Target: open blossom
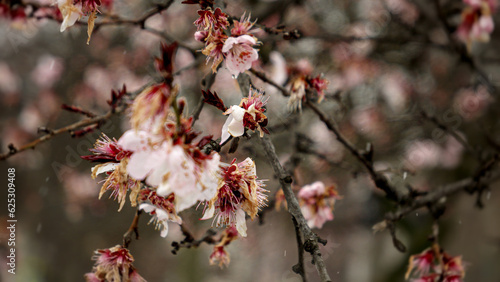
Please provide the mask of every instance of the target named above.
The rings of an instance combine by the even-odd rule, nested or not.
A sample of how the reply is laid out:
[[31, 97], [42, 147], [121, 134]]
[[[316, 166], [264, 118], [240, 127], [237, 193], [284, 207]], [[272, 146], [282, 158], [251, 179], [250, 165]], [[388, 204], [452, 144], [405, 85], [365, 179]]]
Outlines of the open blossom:
[[411, 277], [415, 278], [410, 281], [433, 282], [441, 281], [454, 282], [461, 282], [463, 277], [466, 275], [462, 264], [462, 260], [461, 256], [453, 257], [445, 252], [441, 252], [440, 254], [436, 254], [436, 251], [431, 248], [428, 248], [421, 253], [416, 255], [412, 255], [409, 260], [409, 266], [404, 279], [408, 279]]
[[222, 51], [226, 57], [225, 60], [225, 65], [233, 77], [235, 78], [241, 73], [251, 68], [253, 62], [258, 60], [258, 51], [252, 47], [258, 43], [255, 38], [249, 35], [242, 35], [237, 37], [229, 37], [225, 42], [223, 46]]
[[82, 7], [82, 3], [73, 4], [73, 0], [58, 0], [57, 2], [59, 10], [60, 10], [63, 17], [63, 21], [61, 25], [60, 31], [62, 32], [66, 30], [66, 28], [67, 28], [75, 24], [76, 21], [82, 16], [83, 16]]
[[264, 107], [268, 100], [263, 100], [263, 95], [250, 89], [250, 92], [248, 97], [242, 99], [239, 106], [234, 105], [224, 112], [225, 115], [229, 115], [222, 129], [221, 144], [225, 142], [230, 136], [237, 137], [242, 136], [247, 128], [253, 131], [256, 129], [260, 132], [260, 137], [262, 137], [264, 133], [269, 133], [266, 128], [268, 121], [264, 113], [266, 109]]
[[218, 264], [221, 269], [224, 266], [228, 266], [230, 262], [230, 258], [229, 253], [225, 250], [225, 246], [229, 245], [230, 243], [238, 238], [238, 232], [235, 227], [228, 227], [225, 231], [222, 238], [220, 242], [214, 246], [214, 249], [212, 253], [209, 258], [210, 265]]
[[127, 172], [134, 178], [140, 180], [145, 179], [146, 183], [153, 187], [157, 187], [157, 193], [161, 196], [166, 196], [172, 193], [175, 193], [176, 210], [179, 212], [194, 205], [198, 201], [202, 201], [210, 199], [215, 193], [218, 181], [217, 177], [220, 156], [215, 153], [206, 155], [190, 144], [174, 144], [174, 140], [163, 138], [145, 131], [140, 131], [130, 130], [125, 132], [118, 142], [122, 147], [133, 152], [128, 163]]
[[341, 198], [338, 194], [335, 186], [326, 187], [320, 180], [309, 185], [302, 187], [298, 194], [298, 197], [300, 202], [301, 210], [310, 227], [321, 228], [326, 221], [333, 220], [333, 209], [336, 200]]
[[139, 209], [144, 211], [152, 215], [150, 222], [155, 222], [157, 228], [162, 228], [161, 235], [162, 237], [166, 237], [168, 233], [168, 221], [175, 222], [182, 225], [182, 220], [177, 214], [175, 208], [175, 195], [171, 194], [166, 197], [159, 196], [156, 192], [148, 188], [141, 190], [139, 200], [144, 203], [139, 204]]
[[496, 11], [497, 5], [497, 0], [464, 0], [464, 2], [467, 6], [462, 13], [462, 21], [457, 30], [457, 35], [460, 40], [466, 43], [470, 52], [471, 45], [473, 41], [484, 42], [488, 42], [490, 39], [490, 34], [493, 32], [494, 26], [492, 15]]
[[202, 220], [211, 218], [215, 215], [214, 221], [217, 226], [225, 225], [235, 227], [241, 236], [246, 237], [246, 226], [245, 213], [249, 215], [253, 221], [261, 207], [265, 205], [267, 198], [262, 180], [257, 180], [256, 170], [254, 162], [249, 157], [240, 163], [236, 163], [236, 159], [229, 165], [224, 166], [221, 171], [221, 179], [215, 196], [207, 202]]
[[120, 281], [141, 282], [147, 281], [142, 277], [140, 276], [132, 264], [134, 260], [128, 249], [122, 247], [118, 245], [117, 246], [107, 249], [96, 250], [93, 258], [96, 262], [91, 273], [87, 273], [85, 276], [86, 281], [91, 282]]

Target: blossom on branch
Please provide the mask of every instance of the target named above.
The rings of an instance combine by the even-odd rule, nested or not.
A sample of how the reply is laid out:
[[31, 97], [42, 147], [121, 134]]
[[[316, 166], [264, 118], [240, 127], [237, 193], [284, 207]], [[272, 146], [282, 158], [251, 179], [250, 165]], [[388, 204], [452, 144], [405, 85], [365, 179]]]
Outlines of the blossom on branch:
[[[290, 97], [288, 102], [288, 106], [291, 111], [300, 111], [302, 107], [302, 103], [307, 99], [306, 95], [309, 91], [316, 94], [318, 99], [318, 103], [321, 103], [325, 95], [324, 91], [328, 88], [329, 81], [323, 78], [322, 74], [315, 77], [311, 77], [312, 71], [312, 67], [308, 60], [300, 60], [296, 65], [291, 67], [289, 71], [291, 79], [289, 84], [290, 86]], [[309, 90], [316, 90], [313, 92]]]
[[178, 92], [178, 87], [174, 86], [174, 87], [166, 83], [156, 84], [143, 90], [137, 97], [131, 107], [131, 125], [136, 130], [145, 130], [157, 134], [162, 130], [171, 112], [170, 108], [171, 104]]
[[409, 260], [409, 265], [404, 279], [408, 279], [411, 277], [416, 278], [411, 281], [434, 282], [440, 281], [453, 282], [461, 282], [465, 274], [461, 256], [453, 257], [443, 251], [439, 250], [439, 245], [434, 248], [429, 248], [425, 250], [420, 254], [412, 255]]
[[268, 101], [263, 99], [263, 94], [257, 91], [250, 89], [249, 96], [245, 98], [243, 98], [238, 106], [234, 105], [224, 112], [225, 115], [229, 115], [222, 129], [221, 140], [222, 145], [230, 136], [237, 137], [242, 136], [247, 128], [253, 131], [256, 129], [260, 132], [260, 137], [263, 137], [264, 133], [269, 133], [266, 127], [268, 122], [267, 117], [263, 114], [266, 110], [264, 107]]
[[64, 31], [69, 27], [75, 24], [78, 19], [82, 16], [83, 16], [82, 7], [82, 3], [79, 3], [73, 4], [73, 0], [57, 0], [58, 7], [63, 17], [63, 21], [60, 28], [60, 32]]
[[302, 187], [298, 194], [299, 202], [303, 214], [310, 228], [321, 228], [326, 221], [334, 220], [333, 211], [336, 200], [341, 199], [334, 185], [327, 187], [320, 180], [309, 185]]
[[253, 221], [261, 207], [265, 206], [267, 199], [265, 192], [263, 181], [257, 179], [255, 164], [249, 157], [242, 162], [237, 163], [235, 158], [230, 165], [223, 166], [221, 172], [221, 179], [218, 186], [216, 195], [206, 203], [204, 214], [201, 220], [205, 220], [215, 216], [214, 220], [217, 226], [225, 225], [231, 227], [233, 225], [241, 236], [246, 237], [246, 224], [245, 213], [249, 215]]
[[134, 178], [140, 180], [145, 180], [148, 185], [157, 188], [157, 194], [164, 197], [174, 192], [175, 196], [176, 210], [179, 212], [194, 205], [198, 201], [202, 201], [210, 199], [215, 193], [217, 185], [217, 172], [219, 168], [219, 163], [220, 155], [213, 153], [208, 155], [203, 153], [194, 144], [188, 143], [178, 143], [172, 137], [168, 136], [169, 131], [165, 132], [167, 136], [155, 135], [145, 131], [128, 130], [120, 139], [118, 143], [128, 150], [133, 152], [127, 167], [127, 172]]
[[251, 68], [253, 62], [259, 59], [258, 50], [252, 47], [257, 44], [257, 40], [253, 36], [247, 35], [242, 35], [237, 37], [230, 37], [225, 41], [223, 46], [222, 51], [226, 57], [225, 60], [225, 65], [233, 77], [233, 78], [237, 78], [239, 74]]
[[145, 282], [146, 280], [140, 276], [132, 264], [134, 260], [128, 249], [122, 247], [118, 245], [117, 246], [107, 249], [96, 250], [93, 258], [96, 262], [93, 268], [93, 272], [85, 274], [85, 278], [87, 282], [123, 281], [138, 282]]
[[218, 264], [220, 268], [227, 267], [230, 262], [230, 257], [229, 253], [225, 249], [225, 247], [238, 238], [238, 232], [234, 226], [231, 226], [226, 229], [220, 242], [214, 246], [214, 249], [212, 253], [209, 258], [210, 265]]
[[[139, 204], [139, 209], [143, 210], [153, 216], [149, 222], [156, 222], [156, 228], [162, 226], [161, 236], [166, 237], [168, 233], [168, 221], [175, 222], [182, 225], [182, 220], [177, 214], [175, 208], [175, 196], [173, 193], [165, 197], [159, 196], [154, 190], [148, 189], [143, 189], [140, 193], [139, 200], [144, 203]], [[149, 200], [149, 203], [144, 202]]]
[[116, 139], [111, 139], [107, 136], [104, 133], [102, 139], [96, 141], [94, 148], [89, 150], [94, 154], [87, 156], [82, 156], [83, 159], [101, 163], [92, 168], [92, 178], [95, 179], [100, 174], [105, 173], [107, 177], [102, 186], [99, 195], [99, 199], [108, 190], [112, 190], [110, 197], [113, 196], [120, 204], [119, 211], [123, 208], [128, 190], [130, 189], [130, 199], [132, 206], [136, 206], [136, 197], [141, 185], [137, 180], [130, 178], [126, 170], [128, 159], [128, 157], [133, 153], [124, 149], [117, 143]]

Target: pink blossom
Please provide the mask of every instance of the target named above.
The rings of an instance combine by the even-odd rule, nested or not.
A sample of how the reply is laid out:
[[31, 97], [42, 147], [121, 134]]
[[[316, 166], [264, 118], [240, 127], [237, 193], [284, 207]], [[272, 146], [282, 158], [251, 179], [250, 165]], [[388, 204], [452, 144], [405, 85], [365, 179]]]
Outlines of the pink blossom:
[[147, 184], [157, 188], [157, 194], [164, 196], [175, 193], [176, 210], [179, 212], [194, 205], [198, 201], [203, 201], [212, 198], [216, 191], [218, 181], [217, 176], [220, 156], [215, 153], [208, 156], [200, 156], [196, 159], [181, 145], [177, 145], [173, 143], [174, 140], [165, 139], [158, 135], [154, 135], [145, 131], [141, 131], [129, 130], [119, 139], [118, 144], [125, 149], [133, 152], [127, 167], [127, 172], [134, 178], [140, 180], [145, 179]]
[[141, 282], [145, 282], [146, 280], [140, 276], [132, 264], [134, 259], [127, 249], [117, 245], [117, 246], [107, 249], [96, 250], [93, 258], [96, 262], [91, 273], [87, 273], [85, 276], [86, 281], [92, 282], [119, 281]]
[[237, 37], [229, 37], [225, 42], [223, 46], [222, 51], [226, 57], [225, 60], [225, 65], [233, 77], [235, 78], [241, 73], [251, 68], [253, 62], [258, 59], [258, 51], [251, 46], [258, 44], [255, 38], [249, 35], [242, 35]]
[[225, 250], [225, 246], [229, 245], [230, 243], [238, 238], [238, 232], [234, 226], [227, 228], [224, 233], [219, 243], [215, 245], [212, 253], [209, 258], [210, 265], [214, 265], [218, 263], [219, 267], [222, 268], [229, 265], [230, 259], [229, 253]]
[[335, 186], [326, 187], [320, 180], [309, 185], [302, 187], [298, 194], [298, 197], [300, 201], [301, 210], [310, 227], [321, 228], [326, 221], [334, 220], [333, 209], [336, 200], [341, 198], [338, 194]]
[[429, 248], [420, 253], [416, 255], [412, 255], [409, 260], [409, 266], [405, 277], [407, 280], [412, 272], [418, 276], [424, 276], [429, 274], [432, 266], [433, 266], [435, 258], [435, 254], [433, 250]]
[[490, 34], [493, 32], [494, 26], [492, 15], [496, 10], [497, 3], [496, 0], [465, 0], [464, 2], [469, 5], [462, 11], [462, 21], [457, 30], [457, 37], [465, 43], [470, 52], [471, 45], [473, 41], [484, 42], [488, 42], [490, 39]]
[[251, 15], [249, 14], [247, 18], [245, 18], [245, 12], [240, 19], [239, 21], [235, 20], [233, 22], [234, 27], [231, 30], [231, 36], [235, 37], [248, 34], [250, 33], [250, 29], [253, 27], [254, 23], [250, 22]]

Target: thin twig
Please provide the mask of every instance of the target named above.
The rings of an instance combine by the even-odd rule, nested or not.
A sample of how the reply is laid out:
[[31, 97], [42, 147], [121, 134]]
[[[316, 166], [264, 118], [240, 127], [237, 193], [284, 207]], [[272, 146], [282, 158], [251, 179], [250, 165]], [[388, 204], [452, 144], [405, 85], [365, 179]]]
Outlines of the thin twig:
[[129, 228], [125, 234], [123, 236], [123, 246], [124, 248], [128, 248], [132, 240], [132, 235], [135, 234], [136, 238], [136, 240], [139, 240], [138, 224], [140, 216], [143, 210], [137, 209], [133, 220]]
[[368, 171], [370, 175], [376, 186], [385, 192], [387, 198], [395, 201], [399, 202], [400, 198], [398, 194], [396, 189], [389, 184], [386, 178], [382, 175], [376, 172], [371, 161], [369, 160], [348, 141], [340, 132], [329, 118], [313, 103], [306, 101], [306, 105], [315, 112], [315, 113], [331, 132], [333, 132], [339, 142], [357, 159], [363, 164]]

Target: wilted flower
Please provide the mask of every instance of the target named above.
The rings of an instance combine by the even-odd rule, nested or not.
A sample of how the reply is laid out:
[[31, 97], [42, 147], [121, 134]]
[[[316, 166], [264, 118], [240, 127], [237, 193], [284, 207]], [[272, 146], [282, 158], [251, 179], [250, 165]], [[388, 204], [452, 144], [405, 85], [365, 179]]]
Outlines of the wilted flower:
[[218, 225], [235, 226], [241, 236], [246, 237], [246, 229], [245, 211], [253, 220], [261, 207], [265, 205], [267, 196], [263, 193], [267, 191], [261, 187], [265, 186], [261, 180], [257, 180], [256, 170], [254, 162], [249, 157], [240, 163], [236, 163], [236, 159], [229, 165], [223, 167], [221, 173], [221, 179], [216, 194], [211, 200], [207, 202], [202, 220], [211, 218], [215, 215], [214, 222]]
[[318, 97], [318, 103], [321, 103], [325, 95], [324, 91], [328, 88], [329, 81], [323, 78], [323, 76], [321, 75], [314, 77], [311, 76], [312, 71], [312, 67], [308, 60], [300, 60], [294, 65], [290, 67], [289, 72], [290, 77], [291, 77], [289, 85], [290, 85], [290, 97], [288, 103], [288, 108], [292, 111], [300, 111], [302, 107], [302, 103], [306, 98], [307, 91], [314, 89]]
[[214, 265], [218, 263], [219, 267], [223, 269], [223, 266], [228, 266], [230, 262], [230, 258], [229, 254], [224, 247], [230, 243], [238, 238], [238, 232], [235, 227], [228, 227], [225, 231], [223, 236], [221, 240], [218, 244], [214, 246], [214, 249], [212, 253], [209, 258], [210, 265]]
[[130, 156], [131, 152], [125, 150], [117, 144], [117, 140], [115, 138], [111, 139], [103, 133], [101, 139], [98, 139], [94, 145], [94, 148], [88, 150], [93, 153], [93, 155], [83, 156], [80, 158], [94, 162], [99, 162], [103, 163], [108, 162], [113, 162], [118, 163], [124, 158]]
[[200, 17], [194, 22], [198, 29], [199, 30], [203, 30], [211, 32], [213, 30], [226, 29], [229, 25], [227, 18], [227, 14], [223, 13], [220, 8], [216, 8], [213, 13], [210, 9], [204, 10], [199, 10], [198, 13]]
[[147, 130], [155, 134], [157, 134], [164, 126], [170, 114], [170, 106], [178, 91], [178, 87], [172, 87], [164, 82], [160, 84], [154, 85], [147, 88], [140, 93], [134, 101], [131, 108], [132, 115], [131, 116], [131, 123], [133, 128], [137, 130]]
[[62, 32], [67, 28], [75, 24], [76, 21], [82, 16], [83, 16], [82, 7], [82, 3], [78, 3], [74, 5], [72, 0], [57, 0], [58, 7], [63, 17], [63, 21], [61, 25], [60, 31]]
[[136, 197], [141, 185], [137, 180], [130, 178], [126, 170], [128, 159], [132, 152], [125, 150], [117, 143], [116, 139], [111, 139], [103, 133], [102, 138], [97, 140], [93, 149], [89, 149], [94, 155], [82, 156], [83, 159], [101, 163], [92, 168], [92, 178], [95, 179], [99, 174], [106, 173], [107, 177], [102, 186], [99, 195], [99, 199], [108, 190], [112, 191], [110, 197], [113, 196], [120, 204], [119, 211], [123, 208], [128, 190], [131, 189], [130, 198], [132, 206], [136, 206]]
[[462, 264], [462, 260], [461, 256], [453, 257], [446, 253], [441, 251], [438, 255], [435, 250], [431, 248], [428, 248], [421, 253], [416, 255], [412, 255], [409, 260], [409, 266], [405, 276], [405, 280], [411, 277], [415, 277], [412, 281], [431, 282], [443, 281], [452, 282], [461, 282], [463, 277], [466, 275]]
[[222, 128], [221, 144], [225, 142], [230, 136], [237, 137], [244, 135], [245, 127], [253, 131], [257, 129], [260, 133], [261, 138], [264, 133], [269, 133], [266, 128], [268, 121], [264, 113], [266, 109], [264, 107], [268, 100], [263, 100], [263, 95], [258, 92], [253, 93], [253, 89], [251, 89], [248, 97], [241, 100], [239, 106], [234, 105], [224, 112], [224, 114], [229, 116]]
[[226, 57], [225, 60], [225, 65], [233, 77], [234, 79], [241, 73], [251, 68], [252, 63], [258, 59], [258, 51], [252, 47], [258, 43], [255, 38], [249, 35], [242, 35], [237, 37], [230, 37], [225, 41], [223, 46], [222, 51]]
[[93, 282], [118, 281], [145, 282], [146, 280], [140, 276], [132, 264], [134, 260], [133, 256], [129, 252], [129, 250], [118, 245], [117, 246], [107, 249], [96, 250], [93, 258], [96, 262], [91, 273], [87, 273], [85, 276], [86, 281]]
[[412, 255], [409, 260], [409, 266], [404, 279], [408, 279], [413, 270], [417, 276], [425, 276], [430, 273], [431, 268], [434, 264], [435, 255], [434, 251], [430, 248], [428, 248], [421, 253], [416, 255]]
[[148, 213], [153, 216], [150, 221], [150, 222], [155, 221], [156, 223], [157, 229], [160, 225], [162, 226], [161, 237], [166, 237], [168, 233], [168, 221], [172, 221], [182, 225], [182, 221], [180, 217], [175, 214], [173, 214], [163, 209], [147, 203], [143, 203], [139, 205], [139, 209], [142, 210], [146, 211]]
[[473, 41], [484, 42], [488, 42], [490, 39], [490, 35], [493, 31], [494, 27], [494, 23], [491, 15], [496, 11], [497, 5], [496, 0], [463, 0], [468, 6], [462, 11], [462, 21], [457, 30], [457, 35], [460, 40], [467, 44], [467, 47], [470, 52], [471, 45]]
[[216, 72], [219, 65], [224, 59], [223, 51], [222, 50], [227, 37], [222, 30], [216, 30], [210, 34], [203, 31], [199, 32], [194, 35], [197, 40], [204, 40], [206, 44], [205, 48], [202, 51], [203, 54], [207, 56], [206, 61], [207, 65], [210, 60], [213, 60], [211, 68], [214, 73]]
[[248, 15], [247, 19], [246, 17], [245, 19], [245, 12], [240, 19], [240, 21], [234, 20], [233, 23], [234, 27], [231, 30], [231, 36], [236, 37], [238, 36], [250, 34], [250, 30], [253, 26], [255, 23], [250, 21], [251, 15]]
[[342, 198], [338, 194], [335, 186], [326, 187], [320, 180], [309, 185], [302, 187], [298, 194], [299, 201], [304, 218], [308, 221], [309, 227], [321, 228], [326, 221], [333, 220], [333, 212], [335, 201]]
[[101, 188], [99, 195], [99, 200], [105, 192], [109, 190], [112, 190], [110, 197], [114, 196], [115, 200], [118, 199], [118, 203], [120, 203], [119, 211], [123, 208], [128, 190], [130, 189], [130, 193], [129, 197], [132, 206], [136, 206], [136, 201], [137, 195], [140, 190], [140, 181], [134, 179], [129, 176], [126, 169], [128, 162], [128, 158], [125, 158], [118, 164], [110, 162], [103, 164], [98, 165], [92, 168], [92, 178], [95, 179], [99, 174], [104, 173], [108, 174], [108, 175]]

